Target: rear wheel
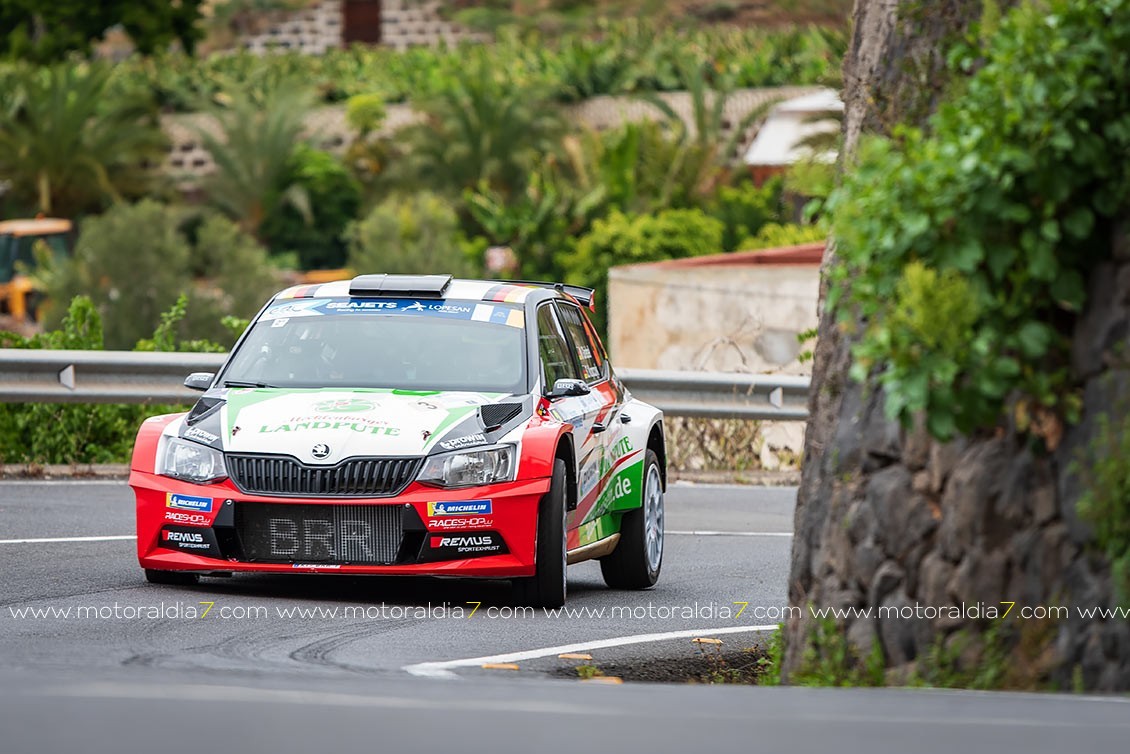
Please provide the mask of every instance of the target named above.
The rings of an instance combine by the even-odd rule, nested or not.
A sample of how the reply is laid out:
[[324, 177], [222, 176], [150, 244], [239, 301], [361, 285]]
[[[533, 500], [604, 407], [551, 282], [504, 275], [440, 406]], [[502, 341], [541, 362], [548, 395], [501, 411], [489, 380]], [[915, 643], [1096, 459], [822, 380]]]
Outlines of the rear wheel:
[[149, 583], [169, 585], [193, 585], [198, 583], [199, 579], [198, 574], [189, 572], [156, 570], [146, 568], [145, 573], [146, 579]]
[[563, 605], [566, 597], [565, 493], [566, 489], [566, 464], [562, 459], [556, 459], [549, 491], [539, 503], [535, 554], [536, 571], [534, 576], [513, 580], [513, 597], [517, 604], [530, 606], [555, 608]]
[[600, 560], [602, 575], [607, 585], [612, 588], [623, 589], [644, 589], [652, 586], [657, 582], [661, 568], [664, 536], [664, 504], [662, 484], [658, 458], [652, 449], [648, 449], [645, 455], [641, 506], [622, 515], [620, 539], [614, 551]]

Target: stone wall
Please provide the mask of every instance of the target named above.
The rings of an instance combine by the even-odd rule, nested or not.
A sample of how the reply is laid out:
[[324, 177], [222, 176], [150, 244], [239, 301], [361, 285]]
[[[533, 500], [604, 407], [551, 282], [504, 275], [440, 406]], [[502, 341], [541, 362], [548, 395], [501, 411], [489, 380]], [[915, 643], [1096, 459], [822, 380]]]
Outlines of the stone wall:
[[262, 31], [244, 36], [239, 40], [241, 46], [253, 52], [260, 53], [275, 51], [296, 51], [311, 54], [322, 54], [331, 49], [341, 47], [342, 41], [342, 0], [322, 0], [303, 9], [289, 13], [273, 14], [263, 26]]
[[[865, 608], [904, 607], [960, 608], [993, 606], [1003, 615], [1009, 601], [1021, 606], [1065, 606], [1071, 613], [1066, 619], [1011, 621], [1015, 646], [1007, 682], [1022, 686], [1052, 684], [1071, 689], [1078, 673], [1086, 689], [1130, 690], [1130, 622], [1122, 620], [1083, 620], [1076, 608], [1115, 607], [1108, 561], [1095, 549], [1091, 530], [1075, 513], [1082, 485], [1075, 461], [1090, 458], [1098, 417], [1107, 414], [1116, 425], [1130, 408], [1130, 365], [1119, 359], [1130, 331], [1130, 243], [1123, 234], [1112, 261], [1097, 270], [1090, 286], [1091, 304], [1076, 328], [1073, 367], [1083, 384], [1083, 421], [1067, 429], [1054, 453], [1036, 449], [1009, 427], [992, 436], [938, 444], [921, 431], [905, 431], [883, 416], [880, 396], [852, 388], [845, 393], [841, 422], [831, 447], [810, 462], [819, 464], [823, 481], [809, 505], [798, 508], [792, 567], [791, 594], [793, 604]], [[939, 617], [932, 619], [873, 619], [848, 621], [844, 629], [861, 658], [879, 641], [895, 680], [907, 679], [920, 659], [939, 643], [954, 648], [974, 637], [962, 660], [968, 669], [980, 662], [978, 635], [989, 622]], [[789, 633], [799, 641], [806, 631], [794, 624]]]

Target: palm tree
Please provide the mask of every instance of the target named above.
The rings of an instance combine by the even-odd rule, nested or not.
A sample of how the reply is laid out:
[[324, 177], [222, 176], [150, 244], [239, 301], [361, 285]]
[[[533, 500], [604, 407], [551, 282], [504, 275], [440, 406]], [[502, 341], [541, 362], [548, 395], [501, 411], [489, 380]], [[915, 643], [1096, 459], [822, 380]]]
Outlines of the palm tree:
[[82, 212], [97, 210], [111, 200], [142, 195], [149, 186], [153, 171], [149, 168], [162, 157], [166, 142], [157, 122], [155, 109], [148, 95], [137, 91], [114, 91], [110, 85], [111, 71], [101, 64], [60, 64], [42, 68], [22, 67], [9, 76], [0, 93], [0, 175], [9, 182], [14, 198], [39, 212], [70, 217]]
[[263, 88], [239, 90], [224, 98], [228, 105], [209, 104], [205, 110], [213, 117], [216, 128], [200, 127], [199, 136], [214, 160], [216, 169], [205, 181], [203, 186], [208, 202], [240, 224], [244, 231], [257, 234], [265, 217], [278, 202], [290, 202], [305, 216], [310, 217], [309, 202], [304, 191], [296, 185], [284, 186], [288, 170], [288, 163], [296, 147], [302, 142], [305, 117], [314, 102], [313, 91], [297, 82], [278, 77]]
[[523, 189], [532, 165], [558, 149], [563, 126], [556, 107], [546, 100], [545, 87], [517, 80], [512, 72], [497, 69], [480, 49], [446, 72], [446, 85], [433, 96], [416, 104], [425, 121], [401, 129], [395, 136], [398, 158], [390, 164], [390, 179], [404, 187], [425, 187], [454, 194], [485, 185], [508, 196]]
[[771, 98], [752, 109], [735, 123], [730, 123], [725, 110], [726, 104], [733, 91], [733, 83], [724, 77], [718, 77], [712, 66], [701, 61], [677, 63], [690, 96], [691, 111], [689, 125], [667, 102], [652, 91], [639, 96], [663, 114], [676, 142], [682, 146], [671, 168], [672, 176], [679, 176], [686, 186], [690, 195], [710, 196], [717, 186], [726, 182], [739, 156], [739, 150], [753, 125], [764, 118], [773, 107], [781, 101], [780, 97]]

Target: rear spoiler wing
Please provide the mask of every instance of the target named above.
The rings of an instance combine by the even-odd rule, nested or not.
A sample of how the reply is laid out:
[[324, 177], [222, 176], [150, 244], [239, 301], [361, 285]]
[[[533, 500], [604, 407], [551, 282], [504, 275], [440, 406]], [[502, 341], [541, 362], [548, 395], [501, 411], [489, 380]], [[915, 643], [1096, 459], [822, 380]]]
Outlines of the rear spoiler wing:
[[555, 290], [566, 294], [578, 301], [581, 305], [590, 309], [594, 309], [595, 301], [595, 289], [580, 286], [555, 282], [516, 280], [501, 280], [496, 282], [502, 284], [530, 286]]

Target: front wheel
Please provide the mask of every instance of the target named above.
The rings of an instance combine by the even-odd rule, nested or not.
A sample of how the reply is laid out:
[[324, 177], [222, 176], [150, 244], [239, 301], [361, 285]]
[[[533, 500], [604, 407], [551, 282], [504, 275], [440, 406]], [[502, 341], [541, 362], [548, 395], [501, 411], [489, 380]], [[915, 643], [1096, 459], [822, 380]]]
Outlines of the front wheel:
[[533, 577], [513, 579], [513, 596], [516, 603], [523, 606], [554, 608], [564, 606], [566, 595], [565, 496], [567, 467], [563, 460], [556, 458], [549, 491], [539, 503], [535, 552], [536, 573]]
[[602, 575], [608, 587], [619, 589], [643, 589], [653, 586], [657, 581], [661, 570], [664, 536], [664, 495], [658, 458], [652, 449], [648, 449], [645, 454], [641, 506], [622, 515], [620, 539], [614, 551], [600, 560]]

